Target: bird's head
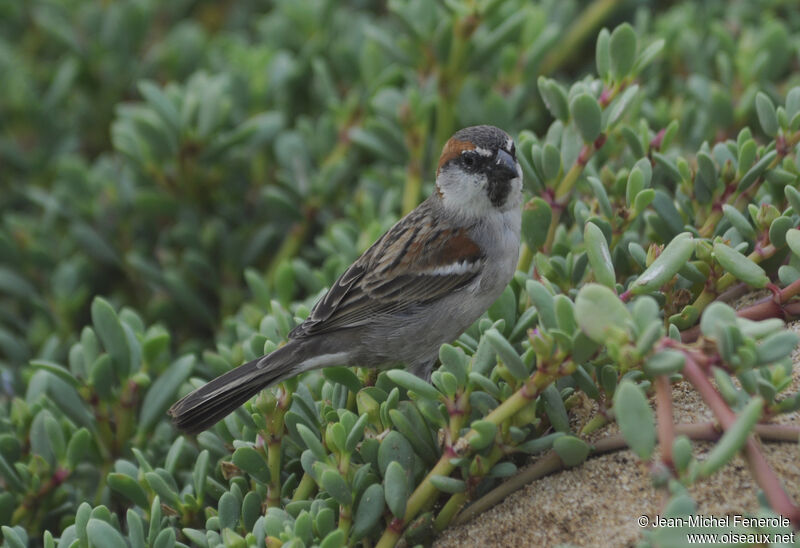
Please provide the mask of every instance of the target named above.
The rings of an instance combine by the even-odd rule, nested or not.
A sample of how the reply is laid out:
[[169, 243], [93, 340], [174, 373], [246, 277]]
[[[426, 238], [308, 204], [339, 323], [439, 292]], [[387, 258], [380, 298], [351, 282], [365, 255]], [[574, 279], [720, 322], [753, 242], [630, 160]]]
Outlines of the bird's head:
[[438, 165], [436, 181], [436, 191], [447, 209], [466, 216], [482, 216], [494, 210], [505, 211], [519, 207], [521, 203], [522, 173], [517, 157], [513, 140], [506, 132], [496, 127], [485, 125], [464, 128], [455, 133], [445, 144]]

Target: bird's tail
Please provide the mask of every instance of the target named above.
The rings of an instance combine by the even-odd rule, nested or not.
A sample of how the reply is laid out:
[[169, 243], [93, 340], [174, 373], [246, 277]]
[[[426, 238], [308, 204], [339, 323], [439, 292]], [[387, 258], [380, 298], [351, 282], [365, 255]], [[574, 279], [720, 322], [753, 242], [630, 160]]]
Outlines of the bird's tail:
[[293, 366], [297, 366], [296, 345], [290, 343], [277, 349], [268, 355], [246, 363], [212, 380], [189, 394], [174, 404], [168, 411], [177, 427], [187, 433], [197, 433], [209, 428], [233, 411], [261, 390], [299, 372]]

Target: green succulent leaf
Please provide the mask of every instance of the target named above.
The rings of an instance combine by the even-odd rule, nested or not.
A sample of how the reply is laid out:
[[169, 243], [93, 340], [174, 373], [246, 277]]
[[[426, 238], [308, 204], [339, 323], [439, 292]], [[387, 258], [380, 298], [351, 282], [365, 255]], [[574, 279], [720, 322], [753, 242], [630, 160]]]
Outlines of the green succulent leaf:
[[266, 484], [270, 482], [270, 472], [266, 462], [265, 457], [254, 448], [244, 446], [235, 450], [232, 456], [232, 462], [238, 467], [249, 474], [252, 477], [261, 483]]
[[498, 330], [491, 328], [484, 333], [484, 337], [488, 340], [499, 358], [513, 376], [519, 379], [528, 377], [528, 370], [518, 353], [508, 341]]
[[463, 480], [435, 474], [429, 477], [429, 481], [441, 492], [453, 494], [463, 492], [466, 490], [466, 484]]
[[707, 477], [719, 469], [732, 459], [735, 454], [743, 447], [754, 426], [760, 418], [763, 410], [764, 400], [758, 396], [754, 396], [740, 413], [731, 427], [726, 430], [722, 437], [712, 449], [699, 467], [699, 476]]
[[99, 296], [92, 301], [91, 311], [92, 321], [96, 332], [104, 347], [111, 356], [114, 364], [118, 379], [126, 379], [131, 369], [130, 356], [130, 349], [128, 343], [128, 339], [115, 311], [107, 301]]
[[401, 369], [394, 369], [386, 372], [386, 375], [394, 382], [407, 390], [415, 392], [421, 397], [433, 400], [438, 400], [442, 395], [432, 385], [413, 374]]
[[110, 524], [100, 519], [90, 518], [86, 526], [89, 541], [92, 545], [113, 548], [127, 548], [127, 544], [121, 533]]
[[683, 233], [675, 236], [648, 268], [631, 284], [630, 289], [633, 294], [640, 294], [647, 293], [657, 290], [675, 276], [684, 264], [688, 261], [695, 249], [695, 242], [689, 233]]
[[218, 503], [219, 521], [220, 530], [236, 528], [238, 522], [240, 518], [241, 504], [236, 495], [231, 492], [227, 492], [223, 494]]
[[728, 272], [732, 274], [738, 279], [756, 288], [763, 288], [769, 281], [764, 269], [747, 257], [721, 242], [714, 243], [714, 256], [721, 266]]
[[146, 508], [148, 505], [148, 500], [146, 492], [134, 478], [122, 473], [112, 472], [107, 477], [107, 481], [110, 488], [114, 491], [122, 495], [141, 508]]
[[623, 380], [619, 385], [614, 395], [613, 405], [614, 413], [622, 434], [630, 448], [643, 460], [649, 460], [654, 449], [656, 440], [654, 415], [646, 397], [640, 387], [631, 381]]
[[576, 318], [581, 329], [590, 339], [599, 344], [603, 344], [610, 338], [617, 338], [623, 333], [622, 331], [631, 320], [630, 313], [617, 295], [610, 288], [597, 284], [586, 284], [581, 288], [576, 299]]
[[378, 483], [373, 483], [365, 490], [360, 499], [358, 505], [355, 515], [351, 532], [351, 538], [356, 541], [364, 537], [379, 521], [384, 511], [385, 505], [385, 500], [383, 486]]
[[628, 75], [634, 65], [636, 59], [637, 49], [637, 36], [631, 25], [627, 23], [623, 23], [614, 29], [610, 37], [609, 51], [610, 55], [610, 66], [611, 72], [618, 80]]
[[588, 93], [583, 93], [574, 97], [569, 105], [570, 112], [575, 123], [585, 143], [593, 143], [600, 133], [601, 129], [602, 113], [599, 105], [596, 99]]
[[535, 197], [524, 204], [522, 215], [522, 235], [527, 246], [532, 250], [538, 250], [546, 241], [552, 217], [552, 210], [549, 204], [543, 199], [539, 197]]
[[606, 80], [610, 72], [611, 66], [610, 37], [611, 35], [607, 28], [602, 28], [598, 35], [595, 51], [597, 72], [601, 79]]
[[327, 469], [322, 474], [320, 480], [322, 486], [340, 505], [349, 506], [352, 502], [352, 492], [346, 481], [339, 472], [331, 469]]
[[472, 423], [471, 428], [476, 434], [469, 439], [470, 446], [476, 450], [483, 450], [494, 442], [497, 431], [497, 425], [487, 420], [480, 420]]
[[351, 369], [346, 367], [327, 367], [322, 370], [324, 377], [332, 381], [341, 384], [347, 387], [351, 392], [356, 393], [363, 387], [362, 383]]
[[756, 110], [760, 124], [765, 134], [771, 137], [775, 137], [779, 129], [779, 125], [774, 104], [768, 96], [762, 92], [760, 92], [756, 95], [755, 102]]
[[599, 283], [614, 290], [616, 282], [616, 277], [613, 263], [606, 238], [602, 231], [596, 224], [589, 222], [584, 226], [584, 238], [586, 250], [595, 280]]
[[399, 462], [393, 460], [388, 466], [384, 478], [384, 488], [385, 500], [387, 505], [394, 516], [401, 519], [405, 516], [406, 506], [409, 494], [408, 489], [408, 480], [406, 472]]
[[679, 351], [670, 349], [665, 349], [657, 352], [651, 356], [645, 361], [644, 370], [649, 376], [666, 375], [670, 375], [681, 371], [685, 363], [685, 357], [683, 353]]
[[582, 440], [576, 437], [568, 435], [564, 435], [555, 439], [553, 443], [553, 449], [559, 457], [566, 467], [571, 467], [578, 466], [584, 462], [591, 452], [590, 446]]

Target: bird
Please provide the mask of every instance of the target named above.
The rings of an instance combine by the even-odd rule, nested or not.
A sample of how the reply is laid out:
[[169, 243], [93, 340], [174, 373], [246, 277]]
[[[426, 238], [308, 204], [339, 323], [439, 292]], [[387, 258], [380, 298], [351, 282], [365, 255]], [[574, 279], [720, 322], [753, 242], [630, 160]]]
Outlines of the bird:
[[176, 427], [189, 434], [205, 431], [263, 389], [305, 371], [331, 366], [389, 367], [400, 364], [419, 377], [429, 381], [441, 345], [455, 340], [491, 306], [513, 278], [519, 254], [522, 194], [522, 173], [512, 137], [495, 126], [479, 125], [460, 129], [446, 142], [439, 158], [433, 193], [416, 208], [404, 216], [348, 267], [313, 307], [308, 317], [289, 332], [287, 342], [272, 352], [226, 372], [177, 401], [168, 411]]

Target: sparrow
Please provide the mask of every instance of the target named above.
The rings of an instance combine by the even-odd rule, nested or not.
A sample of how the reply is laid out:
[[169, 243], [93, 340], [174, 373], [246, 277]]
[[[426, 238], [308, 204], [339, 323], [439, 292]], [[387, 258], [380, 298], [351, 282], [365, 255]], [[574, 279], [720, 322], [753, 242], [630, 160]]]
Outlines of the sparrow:
[[267, 355], [244, 364], [216, 378], [177, 401], [169, 410], [175, 425], [189, 434], [208, 429], [264, 388], [309, 370], [330, 366], [386, 367], [399, 364], [428, 381], [442, 344], [456, 340], [499, 297], [515, 273], [520, 243], [522, 173], [511, 136], [497, 127], [482, 125], [461, 129], [446, 142], [438, 163], [434, 191], [428, 198], [389, 229], [350, 266], [315, 305], [309, 316], [289, 333], [287, 343]]

